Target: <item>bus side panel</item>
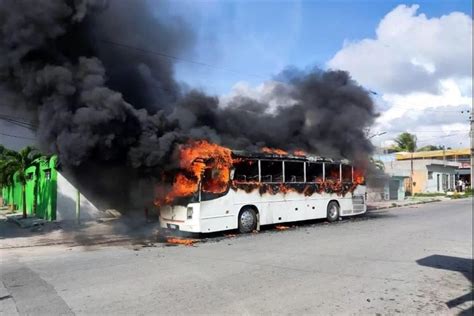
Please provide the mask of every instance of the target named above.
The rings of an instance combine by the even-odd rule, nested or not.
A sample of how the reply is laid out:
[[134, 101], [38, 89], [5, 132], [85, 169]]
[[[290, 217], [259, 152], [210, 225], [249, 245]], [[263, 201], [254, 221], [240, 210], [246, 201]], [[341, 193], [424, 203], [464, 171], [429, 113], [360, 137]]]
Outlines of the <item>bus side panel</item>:
[[227, 194], [217, 199], [201, 202], [200, 211], [200, 221], [201, 231], [205, 233], [219, 231], [235, 229], [237, 228], [237, 222], [238, 210], [237, 213], [233, 204], [234, 198], [234, 191], [230, 190]]
[[299, 221], [308, 219], [315, 218], [317, 212], [308, 212], [308, 210], [315, 206], [317, 200], [310, 200], [303, 195], [296, 192], [289, 192], [285, 194], [279, 194], [279, 202], [274, 203], [273, 220], [274, 223]]
[[328, 197], [326, 193], [322, 194], [314, 194], [311, 196], [306, 197], [307, 204], [306, 202], [305, 209], [306, 219], [318, 219], [325, 218], [327, 214], [327, 205], [329, 202], [329, 195]]
[[339, 198], [337, 201], [339, 202], [340, 208], [340, 214], [338, 215], [343, 216], [348, 214], [352, 214], [353, 212], [352, 196], [351, 194], [347, 194], [344, 198]]
[[245, 205], [254, 205], [258, 209], [260, 217], [260, 225], [264, 225], [314, 219], [325, 218], [327, 214], [327, 205], [331, 199], [338, 200], [342, 199], [336, 195], [323, 193], [321, 194], [316, 193], [311, 196], [306, 197], [296, 192], [289, 192], [285, 194], [281, 193], [275, 194], [265, 194], [261, 195], [257, 190], [247, 193], [242, 190], [238, 190], [234, 195], [234, 204], [236, 217], [240, 209]]

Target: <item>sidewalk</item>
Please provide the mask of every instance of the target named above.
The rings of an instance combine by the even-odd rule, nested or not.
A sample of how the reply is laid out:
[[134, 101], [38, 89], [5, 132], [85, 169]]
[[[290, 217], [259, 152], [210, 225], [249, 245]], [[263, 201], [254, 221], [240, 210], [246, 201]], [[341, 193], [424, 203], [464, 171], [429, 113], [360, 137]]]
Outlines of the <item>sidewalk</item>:
[[396, 200], [383, 201], [373, 202], [367, 202], [367, 210], [370, 211], [390, 208], [401, 207], [419, 204], [429, 203], [449, 200], [451, 199], [443, 196], [438, 196], [436, 197], [413, 197], [405, 199], [400, 201]]
[[85, 222], [78, 224], [74, 222], [54, 222], [42, 221], [34, 218], [28, 219], [28, 222], [35, 222], [39, 223], [33, 226], [23, 225], [26, 227], [22, 227], [14, 220], [8, 220], [5, 214], [0, 211], [0, 249], [6, 249], [55, 245], [78, 246], [89, 246], [110, 243], [114, 243], [146, 239], [151, 236], [156, 236], [158, 225], [157, 221], [151, 222], [147, 222], [143, 217], [137, 218], [132, 218], [128, 217], [103, 219]]

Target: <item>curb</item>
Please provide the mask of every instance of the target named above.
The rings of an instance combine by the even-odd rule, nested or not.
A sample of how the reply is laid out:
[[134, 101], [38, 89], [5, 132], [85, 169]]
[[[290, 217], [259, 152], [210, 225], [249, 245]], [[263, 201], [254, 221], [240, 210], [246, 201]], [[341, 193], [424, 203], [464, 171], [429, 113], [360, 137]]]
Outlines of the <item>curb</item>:
[[8, 215], [6, 216], [7, 220], [16, 224], [22, 228], [29, 228], [38, 226], [46, 224], [47, 222], [46, 220], [34, 217], [28, 217], [24, 219], [21, 215], [15, 214], [11, 214], [13, 215]]
[[440, 199], [435, 199], [433, 200], [421, 201], [411, 202], [404, 204], [397, 204], [394, 202], [395, 205], [379, 206], [377, 206], [367, 207], [367, 211], [373, 211], [377, 210], [393, 208], [397, 208], [415, 205], [420, 204], [424, 204], [444, 201]]

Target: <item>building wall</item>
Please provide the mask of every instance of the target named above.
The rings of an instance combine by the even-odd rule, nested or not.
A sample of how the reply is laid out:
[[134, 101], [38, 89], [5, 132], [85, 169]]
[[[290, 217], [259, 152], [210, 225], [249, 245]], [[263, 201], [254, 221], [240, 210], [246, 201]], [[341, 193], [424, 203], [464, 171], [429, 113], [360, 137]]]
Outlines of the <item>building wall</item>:
[[427, 167], [427, 176], [428, 180], [426, 186], [426, 192], [443, 192], [455, 189], [455, 181], [456, 169], [447, 167], [432, 165]]
[[421, 193], [426, 192], [427, 176], [427, 171], [425, 170], [414, 170], [413, 175], [413, 193]]
[[[57, 220], [76, 220], [76, 210], [77, 192], [77, 188], [70, 182], [58, 171], [57, 178]], [[80, 194], [80, 220], [89, 220], [94, 219], [99, 217], [101, 213], [97, 207], [86, 197], [82, 194]]]
[[[455, 188], [455, 176], [460, 163], [448, 162], [442, 160], [429, 159], [425, 160], [413, 160], [413, 193], [430, 193], [439, 192], [441, 193]], [[411, 161], [407, 160], [401, 161], [393, 161], [385, 164], [385, 168], [386, 173], [395, 176], [408, 176], [405, 180], [405, 188], [409, 193], [410, 189], [410, 181], [409, 177], [411, 170]], [[439, 177], [439, 189], [438, 186], [438, 175]]]

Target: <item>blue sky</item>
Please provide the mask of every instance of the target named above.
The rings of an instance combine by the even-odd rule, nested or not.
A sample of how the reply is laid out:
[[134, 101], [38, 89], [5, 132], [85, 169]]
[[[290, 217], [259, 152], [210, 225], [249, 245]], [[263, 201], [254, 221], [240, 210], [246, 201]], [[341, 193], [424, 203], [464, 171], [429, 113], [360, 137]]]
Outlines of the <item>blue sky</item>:
[[184, 62], [176, 64], [177, 77], [191, 86], [200, 88], [210, 93], [221, 95], [229, 92], [233, 85], [239, 81], [245, 81], [253, 85], [259, 84], [288, 66], [303, 68], [315, 66], [325, 67], [326, 63], [343, 45], [345, 41], [353, 41], [374, 37], [376, 28], [381, 19], [399, 4], [420, 4], [419, 12], [426, 14], [428, 18], [441, 16], [458, 10], [472, 16], [472, 1], [418, 1], [414, 2], [369, 0], [359, 1], [340, 0], [334, 1], [190, 1], [170, 1], [167, 5], [165, 14], [180, 16], [190, 25], [196, 34], [196, 42], [193, 49], [182, 58], [207, 63], [213, 67], [205, 67]]

